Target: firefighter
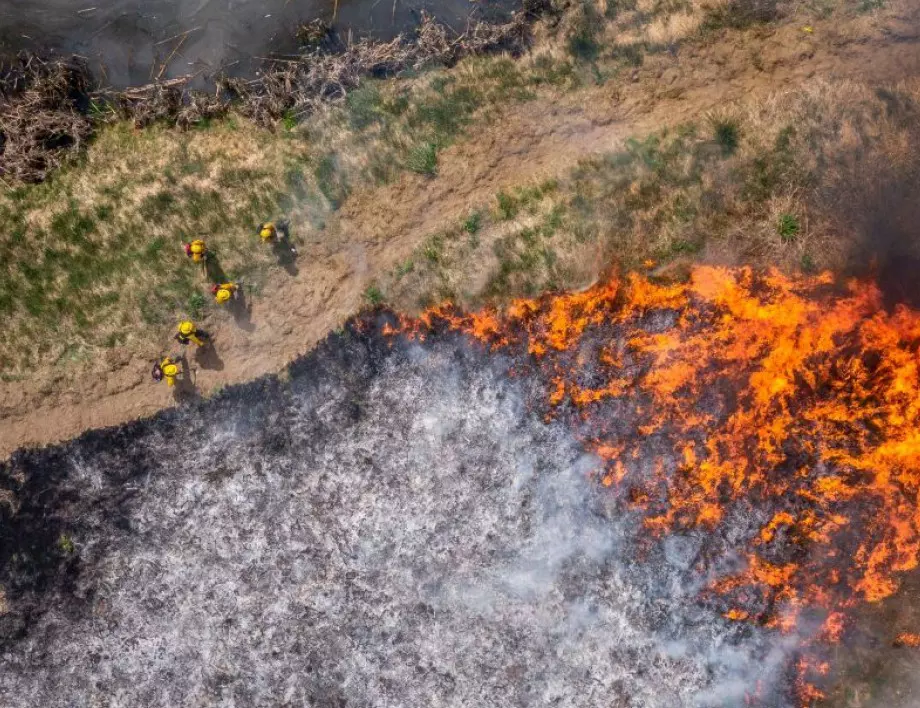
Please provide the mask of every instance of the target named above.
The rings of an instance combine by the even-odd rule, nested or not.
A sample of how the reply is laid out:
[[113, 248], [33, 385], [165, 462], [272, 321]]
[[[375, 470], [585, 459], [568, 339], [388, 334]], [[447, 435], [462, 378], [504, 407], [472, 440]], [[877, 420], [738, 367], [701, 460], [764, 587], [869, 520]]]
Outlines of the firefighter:
[[197, 329], [193, 322], [185, 320], [179, 323], [177, 327], [177, 331], [175, 338], [181, 345], [188, 345], [190, 341], [200, 347], [204, 346], [208, 338], [208, 334], [202, 330]]
[[262, 224], [260, 227], [259, 235], [261, 239], [262, 243], [268, 243], [278, 238], [278, 229], [274, 222], [269, 221]]
[[277, 223], [269, 221], [264, 223], [260, 227], [259, 234], [262, 244], [273, 244], [283, 252], [285, 248], [289, 250], [292, 255], [296, 256], [297, 252], [295, 247], [289, 241], [287, 230], [287, 221]]
[[189, 243], [183, 243], [183, 247], [186, 254], [194, 263], [203, 263], [207, 258], [208, 254], [206, 245], [204, 241], [200, 239], [197, 239]]
[[238, 297], [239, 285], [232, 282], [225, 283], [212, 285], [212, 293], [214, 294], [215, 300], [218, 304], [224, 304]]
[[168, 387], [174, 387], [177, 379], [183, 375], [182, 367], [180, 363], [166, 355], [159, 363], [155, 363], [153, 369], [152, 374], [153, 380], [159, 382], [165, 378]]

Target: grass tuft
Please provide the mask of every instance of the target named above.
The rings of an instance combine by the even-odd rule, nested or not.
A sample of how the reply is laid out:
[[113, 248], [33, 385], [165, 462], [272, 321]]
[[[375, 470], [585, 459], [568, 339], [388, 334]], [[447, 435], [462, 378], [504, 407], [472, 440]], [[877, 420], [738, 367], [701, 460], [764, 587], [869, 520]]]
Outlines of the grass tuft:
[[410, 150], [406, 159], [406, 165], [410, 170], [419, 174], [431, 176], [435, 175], [437, 171], [438, 157], [438, 153], [437, 146], [431, 142], [426, 142], [415, 146]]
[[732, 155], [739, 148], [741, 136], [740, 125], [736, 119], [728, 117], [719, 117], [711, 119], [714, 139], [721, 148], [724, 156]]
[[777, 232], [784, 243], [788, 243], [794, 241], [800, 232], [800, 224], [799, 220], [794, 214], [788, 213], [784, 213], [779, 216], [777, 223]]
[[503, 191], [499, 191], [496, 196], [497, 204], [497, 209], [498, 215], [501, 220], [509, 220], [514, 218], [517, 214], [519, 206], [516, 200], [509, 194]]
[[375, 284], [371, 284], [364, 290], [364, 298], [371, 307], [376, 307], [380, 305], [384, 302], [384, 296], [379, 287]]
[[405, 261], [398, 264], [395, 270], [396, 280], [400, 280], [414, 271], [415, 267], [414, 261], [410, 258]]
[[591, 63], [596, 61], [600, 52], [600, 46], [591, 30], [586, 27], [569, 37], [567, 44], [567, 48], [570, 55], [574, 58], [582, 62]]
[[187, 308], [189, 316], [193, 319], [202, 319], [207, 302], [204, 296], [199, 292], [194, 292], [189, 297], [187, 303]]
[[463, 230], [472, 235], [478, 233], [481, 227], [482, 215], [479, 211], [474, 211], [463, 220], [462, 225]]

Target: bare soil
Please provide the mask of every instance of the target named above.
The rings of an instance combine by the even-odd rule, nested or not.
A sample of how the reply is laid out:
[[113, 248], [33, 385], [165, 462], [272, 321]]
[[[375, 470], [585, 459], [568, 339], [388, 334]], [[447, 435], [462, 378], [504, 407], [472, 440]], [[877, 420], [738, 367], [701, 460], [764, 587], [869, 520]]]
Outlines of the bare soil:
[[[761, 100], [819, 79], [847, 79], [885, 85], [920, 75], [920, 7], [904, 5], [875, 19], [862, 17], [849, 23], [817, 22], [806, 30], [793, 18], [780, 25], [724, 34], [714, 41], [682, 46], [678, 52], [651, 55], [630, 77], [570, 93], [557, 100], [538, 100], [515, 108], [484, 130], [442, 153], [437, 177], [403, 176], [393, 184], [352, 195], [318, 239], [301, 247], [296, 276], [279, 271], [242, 323], [228, 315], [210, 326], [218, 356], [199, 365], [188, 351], [192, 382], [201, 394], [282, 369], [294, 358], [305, 353], [361, 307], [366, 286], [401, 262], [431, 234], [491, 198], [501, 188], [556, 175], [589, 156], [617, 149], [625, 138], [674, 125], [732, 103]], [[0, 455], [7, 456], [18, 447], [46, 444], [74, 437], [85, 430], [119, 424], [177, 404], [170, 389], [150, 383], [149, 370], [157, 355], [175, 349], [166, 333], [144, 351], [113, 350], [74, 385], [59, 371], [4, 385], [0, 409]]]

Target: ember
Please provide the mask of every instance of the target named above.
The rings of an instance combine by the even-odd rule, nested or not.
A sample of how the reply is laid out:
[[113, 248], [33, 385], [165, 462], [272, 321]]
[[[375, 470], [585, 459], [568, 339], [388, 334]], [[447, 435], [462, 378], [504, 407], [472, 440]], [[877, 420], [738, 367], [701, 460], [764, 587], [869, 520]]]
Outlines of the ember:
[[[687, 284], [661, 285], [637, 275], [600, 284], [585, 292], [517, 301], [503, 314], [490, 310], [467, 315], [446, 304], [400, 325], [410, 338], [433, 328], [456, 330], [520, 359], [545, 379], [545, 411], [549, 417], [570, 419], [601, 461], [596, 480], [626, 508], [639, 510], [649, 532], [658, 537], [694, 529], [709, 531], [714, 540], [699, 563], [700, 578], [711, 578], [700, 599], [715, 606], [728, 620], [753, 623], [789, 634], [807, 617], [822, 627], [808, 642], [839, 642], [857, 606], [886, 599], [898, 590], [900, 575], [917, 567], [920, 544], [920, 379], [918, 375], [919, 314], [902, 306], [886, 313], [875, 285], [853, 281], [841, 293], [829, 275], [791, 279], [778, 273], [699, 267]], [[819, 697], [827, 664], [802, 659], [795, 666], [797, 692], [803, 705]], [[903, 634], [898, 642], [908, 646], [917, 636]]]

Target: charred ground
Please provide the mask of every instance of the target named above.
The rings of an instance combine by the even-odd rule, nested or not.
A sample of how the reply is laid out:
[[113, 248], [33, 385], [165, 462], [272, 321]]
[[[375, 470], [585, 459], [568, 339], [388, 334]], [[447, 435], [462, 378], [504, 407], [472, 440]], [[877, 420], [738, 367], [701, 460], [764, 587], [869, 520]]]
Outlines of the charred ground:
[[534, 379], [508, 377], [512, 363], [449, 332], [418, 345], [384, 337], [371, 317], [292, 366], [288, 382], [269, 379], [234, 388], [213, 401], [128, 427], [92, 433], [60, 448], [19, 454], [1, 470], [5, 493], [2, 584], [6, 587], [0, 689], [5, 705], [89, 705], [100, 699], [147, 705], [377, 705], [386, 700], [410, 704], [480, 705], [487, 703], [650, 706], [736, 701], [757, 681], [769, 683], [770, 705], [785, 705], [783, 681], [775, 679], [788, 649], [756, 629], [734, 627], [694, 600], [692, 562], [707, 539], [692, 533], [644, 553], [645, 564], [626, 561], [635, 550], [634, 526], [585, 477], [594, 463], [563, 425], [543, 422]]

